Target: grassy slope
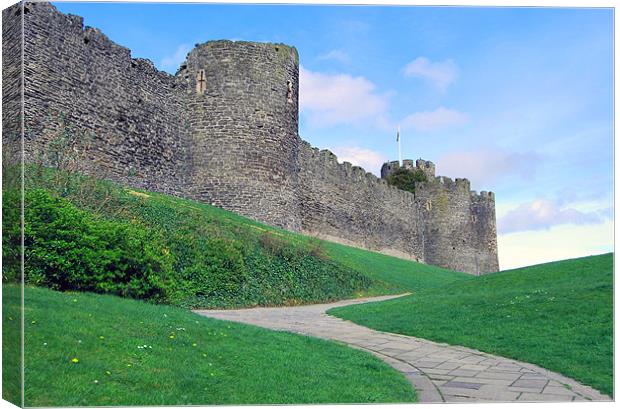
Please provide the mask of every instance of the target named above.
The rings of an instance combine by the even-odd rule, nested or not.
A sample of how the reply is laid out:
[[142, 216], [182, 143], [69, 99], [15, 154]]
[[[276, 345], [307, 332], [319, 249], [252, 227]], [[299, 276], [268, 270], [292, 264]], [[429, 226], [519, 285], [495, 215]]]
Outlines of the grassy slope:
[[[472, 277], [468, 275], [342, 245], [319, 240], [262, 224], [210, 205], [156, 193], [124, 188], [112, 183], [43, 168], [28, 168], [26, 185], [29, 192], [35, 193], [34, 189], [42, 189], [61, 201], [93, 215], [92, 220], [108, 219], [113, 222], [129, 224], [140, 235], [152, 238], [149, 248], [173, 265], [164, 275], [171, 284], [163, 301], [170, 304], [193, 307], [230, 307], [311, 303], [359, 296], [414, 291]], [[303, 253], [302, 257], [289, 257], [287, 253]], [[40, 230], [47, 232], [44, 219]], [[44, 247], [38, 253], [47, 254], [48, 249]], [[62, 263], [63, 251], [56, 255]]]
[[6, 400], [17, 406], [21, 406], [21, 347], [22, 343], [21, 336], [21, 327], [22, 317], [20, 305], [20, 287], [13, 285], [3, 284], [2, 293], [2, 371], [2, 399]]
[[473, 279], [474, 277], [470, 275], [441, 268], [436, 266], [428, 265], [373, 252], [329, 242], [325, 242], [324, 245], [329, 255], [335, 260], [381, 283], [386, 283], [385, 288], [376, 283], [371, 292], [378, 294], [410, 292], [439, 287], [450, 283]]
[[457, 282], [443, 286], [440, 291], [429, 289], [402, 299], [333, 309], [329, 313], [365, 326], [385, 331], [411, 335], [446, 343], [468, 346], [484, 351], [533, 363], [564, 374], [609, 394], [613, 393], [613, 254], [607, 254], [534, 266], [488, 275], [472, 280]]
[[[409, 382], [400, 374], [373, 356], [332, 342], [206, 318], [175, 307], [161, 306], [110, 296], [81, 293], [60, 293], [45, 289], [26, 287], [26, 406], [180, 405], [199, 404], [380, 402], [410, 402], [416, 399]], [[19, 286], [4, 285], [8, 302], [3, 315], [4, 325], [19, 313]], [[11, 361], [18, 362], [18, 356], [8, 356]]]
[[151, 192], [146, 192], [149, 196], [150, 206], [163, 206], [166, 210], [176, 212], [175, 208], [191, 208], [197, 211], [205, 218], [223, 223], [227, 230], [233, 231], [237, 229], [250, 227], [254, 230], [272, 232], [291, 245], [318, 243], [326, 252], [329, 260], [345, 266], [374, 280], [372, 287], [359, 295], [366, 295], [396, 293], [421, 290], [427, 288], [434, 288], [452, 282], [472, 279], [471, 275], [413, 261], [398, 258], [375, 252], [318, 239], [266, 225], [239, 215], [207, 204]]

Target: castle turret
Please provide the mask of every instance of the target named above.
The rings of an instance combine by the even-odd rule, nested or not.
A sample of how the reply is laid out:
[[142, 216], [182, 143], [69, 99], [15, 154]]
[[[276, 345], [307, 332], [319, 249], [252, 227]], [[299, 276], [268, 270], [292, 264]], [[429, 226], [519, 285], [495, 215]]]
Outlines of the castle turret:
[[190, 118], [190, 132], [193, 136], [193, 197], [270, 224], [294, 230], [301, 228], [296, 196], [299, 141], [298, 134], [298, 56], [295, 48], [280, 44], [224, 41], [213, 41], [197, 45], [190, 53], [177, 75], [188, 82], [188, 107]]
[[433, 162], [424, 160], [423, 159], [419, 159], [417, 160], [416, 161], [416, 169], [423, 171], [429, 180], [433, 179], [435, 176], [435, 165]]
[[400, 168], [400, 165], [398, 161], [390, 161], [392, 162], [387, 162], [382, 165], [381, 172], [381, 179], [385, 179], [393, 173], [398, 169]]

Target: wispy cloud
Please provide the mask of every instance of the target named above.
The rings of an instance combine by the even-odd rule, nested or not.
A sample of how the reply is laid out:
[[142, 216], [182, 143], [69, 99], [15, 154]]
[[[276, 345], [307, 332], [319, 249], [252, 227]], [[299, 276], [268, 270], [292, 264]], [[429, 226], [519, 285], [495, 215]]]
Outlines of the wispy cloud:
[[599, 224], [583, 225], [563, 225], [555, 226], [547, 230], [517, 232], [508, 234], [499, 234], [498, 239], [498, 245], [500, 266], [502, 270], [546, 262], [609, 252], [613, 251], [614, 231], [614, 224], [611, 220]]
[[557, 202], [547, 199], [541, 198], [529, 202], [523, 203], [508, 212], [498, 220], [498, 232], [501, 234], [538, 230], [547, 230], [554, 226], [567, 224], [578, 225], [587, 225], [598, 224], [611, 219], [613, 214], [613, 208], [607, 208], [590, 211], [581, 211], [572, 207], [561, 206]]
[[405, 65], [404, 72], [405, 76], [421, 78], [430, 82], [440, 90], [445, 91], [448, 87], [458, 76], [458, 66], [451, 60], [447, 60], [440, 62], [433, 62], [425, 57], [419, 57]]
[[188, 53], [193, 48], [187, 44], [180, 44], [172, 54], [163, 58], [160, 63], [160, 69], [173, 73], [178, 69], [180, 65], [185, 59]]
[[421, 131], [435, 131], [454, 126], [461, 125], [467, 122], [469, 118], [467, 114], [459, 111], [442, 107], [440, 107], [432, 111], [427, 111], [417, 112], [407, 116], [402, 121], [403, 128], [412, 128]]
[[337, 49], [335, 49], [323, 54], [319, 55], [318, 60], [332, 60], [337, 61], [341, 63], [346, 63], [350, 61], [350, 59], [349, 55], [345, 52], [341, 50]]
[[525, 178], [531, 178], [536, 171], [540, 160], [539, 155], [534, 152], [511, 152], [496, 148], [486, 148], [478, 150], [450, 152], [439, 157], [437, 161], [437, 168], [440, 173], [446, 175], [458, 175], [469, 178], [475, 186], [486, 186], [506, 176], [519, 176]]
[[349, 162], [354, 165], [362, 167], [367, 171], [371, 172], [378, 176], [380, 172], [380, 168], [383, 163], [387, 161], [387, 157], [377, 152], [370, 149], [353, 146], [342, 146], [340, 147], [333, 148], [333, 151], [337, 156], [340, 162]]
[[318, 127], [327, 127], [340, 124], [363, 126], [380, 126], [384, 123], [388, 106], [387, 95], [379, 94], [374, 83], [361, 76], [354, 77], [347, 74], [329, 74], [311, 71], [300, 66], [300, 112], [306, 116], [311, 124]]

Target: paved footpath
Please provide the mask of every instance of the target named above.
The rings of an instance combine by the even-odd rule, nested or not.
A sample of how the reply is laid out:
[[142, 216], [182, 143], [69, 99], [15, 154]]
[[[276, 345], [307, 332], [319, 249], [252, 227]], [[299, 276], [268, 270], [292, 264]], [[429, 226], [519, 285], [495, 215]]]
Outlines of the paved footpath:
[[208, 317], [245, 323], [276, 330], [282, 330], [342, 342], [352, 347], [372, 353], [405, 375], [415, 387], [420, 402], [553, 401], [611, 400], [610, 398], [589, 387], [580, 384], [573, 380], [534, 365], [488, 354], [468, 348], [438, 343], [414, 337], [376, 331], [326, 314], [327, 310], [334, 307], [384, 300], [400, 296], [383, 296], [379, 297], [341, 301], [334, 303], [292, 307], [258, 308], [235, 310], [198, 310], [194, 312]]

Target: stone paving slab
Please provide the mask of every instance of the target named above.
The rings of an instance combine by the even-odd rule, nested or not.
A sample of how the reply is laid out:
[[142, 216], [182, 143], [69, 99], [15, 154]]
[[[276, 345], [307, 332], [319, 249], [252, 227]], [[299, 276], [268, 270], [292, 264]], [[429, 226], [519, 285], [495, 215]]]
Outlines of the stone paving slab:
[[233, 310], [195, 310], [199, 314], [213, 318], [245, 323], [275, 330], [286, 331], [341, 342], [360, 350], [366, 351], [380, 358], [404, 375], [417, 391], [419, 402], [457, 402], [564, 401], [611, 401], [610, 397], [564, 376], [533, 365], [489, 354], [464, 347], [438, 343], [414, 337], [377, 331], [325, 314], [327, 310], [336, 307], [392, 299], [400, 296], [384, 296], [340, 301], [335, 303], [290, 307], [276, 307]]

